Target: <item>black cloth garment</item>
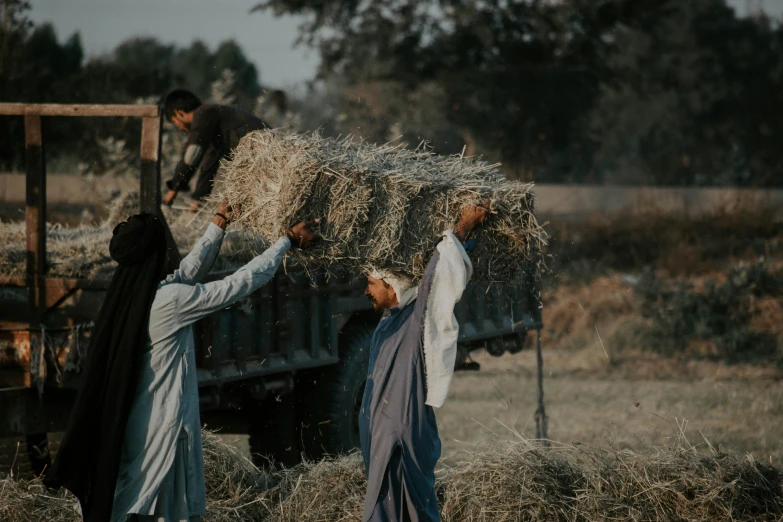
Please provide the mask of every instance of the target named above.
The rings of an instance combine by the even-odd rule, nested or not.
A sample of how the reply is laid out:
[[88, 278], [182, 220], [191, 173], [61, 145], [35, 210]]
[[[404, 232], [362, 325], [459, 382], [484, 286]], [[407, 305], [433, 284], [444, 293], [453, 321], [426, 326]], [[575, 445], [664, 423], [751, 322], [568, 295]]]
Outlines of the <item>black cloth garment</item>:
[[191, 199], [201, 201], [208, 197], [211, 193], [219, 165], [222, 156], [216, 147], [210, 147], [206, 152], [201, 162], [201, 168], [194, 188], [191, 194]]
[[198, 185], [191, 195], [194, 200], [201, 200], [210, 194], [220, 159], [229, 158], [233, 149], [237, 146], [241, 138], [251, 131], [270, 128], [265, 122], [254, 115], [234, 107], [214, 104], [203, 104], [195, 110], [182, 159], [177, 163], [172, 179], [166, 182], [167, 187], [172, 190], [182, 191], [187, 189], [189, 182], [200, 165], [202, 170], [198, 180]]
[[84, 521], [89, 522], [104, 522], [110, 519], [126, 425], [138, 381], [140, 356], [148, 335], [149, 314], [158, 284], [165, 274], [167, 244], [165, 224], [158, 215], [143, 213], [132, 216], [114, 229], [110, 245], [110, 255], [118, 264], [90, 337], [88, 355], [81, 383], [61, 446], [43, 482], [50, 487], [66, 487], [80, 500]]

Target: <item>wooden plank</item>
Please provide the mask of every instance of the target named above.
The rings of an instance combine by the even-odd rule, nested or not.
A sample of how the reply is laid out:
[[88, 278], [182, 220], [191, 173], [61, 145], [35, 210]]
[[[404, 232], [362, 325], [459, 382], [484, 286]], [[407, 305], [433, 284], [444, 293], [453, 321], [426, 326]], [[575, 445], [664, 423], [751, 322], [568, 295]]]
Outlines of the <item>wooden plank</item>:
[[141, 157], [140, 198], [141, 210], [145, 212], [159, 213], [161, 202], [160, 188], [161, 182], [160, 162], [161, 140], [161, 118], [157, 116], [143, 118], [141, 142]]
[[161, 171], [160, 167], [161, 149], [162, 114], [154, 117], [145, 117], [142, 121], [141, 152], [140, 197], [140, 211], [158, 214], [164, 223], [168, 247], [167, 258], [170, 263], [178, 265], [181, 259], [174, 239], [160, 209], [161, 203]]
[[36, 115], [25, 115], [26, 171], [26, 244], [27, 260], [26, 273], [30, 291], [29, 299], [31, 319], [31, 324], [37, 324], [44, 306], [46, 293], [45, 285], [40, 284], [46, 272], [46, 178], [45, 158], [41, 122], [41, 117]]
[[157, 117], [159, 110], [156, 105], [139, 105], [121, 104], [109, 105], [85, 104], [34, 104], [12, 103], [0, 103], [0, 115], [21, 116], [27, 115], [50, 116], [108, 117]]
[[[84, 290], [104, 290], [108, 289], [111, 281], [110, 279], [84, 279], [62, 278], [45, 278], [41, 283], [49, 288], [73, 290], [81, 289]], [[26, 286], [26, 282], [25, 278], [17, 277], [0, 276], [0, 286], [22, 287]]]

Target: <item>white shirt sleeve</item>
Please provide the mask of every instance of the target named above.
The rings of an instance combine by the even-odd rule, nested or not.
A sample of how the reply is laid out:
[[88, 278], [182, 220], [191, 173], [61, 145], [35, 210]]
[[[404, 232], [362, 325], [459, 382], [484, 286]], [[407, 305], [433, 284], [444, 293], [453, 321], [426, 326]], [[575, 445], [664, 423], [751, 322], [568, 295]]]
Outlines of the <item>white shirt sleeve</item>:
[[438, 258], [426, 300], [423, 334], [427, 387], [426, 405], [441, 408], [447, 397], [454, 370], [459, 332], [459, 325], [454, 313], [454, 308], [461, 298], [463, 292], [472, 274], [472, 265], [461, 243], [451, 230], [444, 232], [443, 239], [437, 246]]
[[190, 285], [198, 283], [207, 275], [217, 258], [225, 233], [223, 229], [214, 223], [210, 223], [205, 233], [199, 240], [191, 251], [181, 262], [178, 269], [171, 274], [162, 282], [160, 286], [171, 284], [181, 284]]
[[274, 245], [229, 276], [221, 280], [203, 284], [196, 284], [192, 286], [178, 285], [175, 297], [175, 310], [177, 329], [192, 323], [213, 312], [226, 307], [246, 297], [272, 279], [282, 261], [285, 254], [291, 247], [290, 240], [286, 237], [282, 237]]

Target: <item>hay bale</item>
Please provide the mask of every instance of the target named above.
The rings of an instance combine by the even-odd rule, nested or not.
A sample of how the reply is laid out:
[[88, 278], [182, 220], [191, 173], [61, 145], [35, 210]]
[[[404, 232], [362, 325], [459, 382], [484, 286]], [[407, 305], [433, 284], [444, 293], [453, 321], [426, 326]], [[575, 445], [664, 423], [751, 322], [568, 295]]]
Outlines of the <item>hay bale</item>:
[[531, 184], [507, 181], [495, 166], [473, 158], [436, 156], [423, 147], [413, 150], [388, 144], [377, 146], [362, 142], [324, 138], [319, 133], [289, 134], [279, 131], [256, 131], [242, 138], [230, 161], [221, 164], [220, 183], [212, 194], [215, 200], [226, 198], [234, 207], [242, 207], [235, 219], [253, 232], [272, 242], [298, 221], [323, 217], [321, 231], [326, 241], [318, 247], [295, 253], [308, 270], [327, 269], [339, 264], [355, 271], [368, 271], [374, 267], [415, 278], [421, 277], [432, 254], [434, 242], [439, 233], [455, 225], [463, 207], [488, 198], [493, 212], [481, 233], [478, 246], [471, 254], [474, 266], [474, 279], [487, 282], [519, 281], [546, 243], [546, 237], [533, 212], [534, 200]]
[[[110, 278], [114, 271], [114, 267], [108, 251], [111, 229], [103, 226], [68, 227], [57, 224], [47, 224], [47, 261], [50, 277], [86, 277]], [[4, 245], [0, 252], [0, 274], [9, 277], [24, 277], [26, 269], [25, 222], [0, 222], [0, 242]]]
[[[113, 195], [108, 203], [108, 218], [100, 224], [71, 227], [55, 224], [47, 224], [47, 260], [50, 277], [89, 278], [110, 279], [116, 267], [109, 254], [109, 244], [114, 227], [129, 216], [139, 211], [139, 201], [138, 192], [133, 191]], [[260, 238], [234, 226], [227, 231], [220, 253], [212, 271], [220, 271], [238, 268], [267, 248], [267, 243]], [[3, 247], [0, 251], [0, 274], [7, 277], [24, 277], [26, 268], [25, 222], [0, 222], [0, 243]], [[203, 234], [213, 215], [211, 207], [196, 215], [173, 211], [167, 207], [162, 209], [181, 254], [186, 255]]]
[[[652, 520], [772, 521], [783, 519], [783, 475], [779, 469], [749, 457], [741, 458], [709, 448], [694, 448], [682, 436], [673, 439], [670, 445], [639, 452], [620, 448], [597, 449], [574, 445], [545, 446], [519, 436], [514, 441], [493, 440], [465, 453], [463, 462], [439, 472], [435, 483], [443, 522], [488, 521], [627, 521]], [[357, 453], [287, 469], [262, 472], [208, 431], [203, 432], [207, 497], [206, 522], [251, 521], [307, 522], [360, 521], [366, 485], [362, 461]], [[20, 480], [0, 476], [0, 519], [18, 522], [74, 522], [81, 520], [73, 509], [75, 498], [64, 492], [47, 491], [38, 480]]]

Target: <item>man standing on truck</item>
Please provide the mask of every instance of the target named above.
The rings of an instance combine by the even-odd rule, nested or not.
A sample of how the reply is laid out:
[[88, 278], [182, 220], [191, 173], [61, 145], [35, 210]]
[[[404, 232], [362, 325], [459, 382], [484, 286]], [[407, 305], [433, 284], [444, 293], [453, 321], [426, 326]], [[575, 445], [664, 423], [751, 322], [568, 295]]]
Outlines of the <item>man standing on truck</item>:
[[315, 222], [297, 224], [266, 251], [225, 279], [201, 284], [216, 259], [232, 213], [224, 202], [194, 249], [168, 277], [163, 264], [167, 249], [165, 227], [158, 215], [144, 213], [133, 216], [114, 229], [109, 252], [118, 265], [90, 338], [89, 352], [81, 388], [76, 399], [62, 444], [44, 482], [51, 487], [66, 487], [78, 497], [85, 522], [161, 521], [175, 522], [199, 520], [206, 508], [193, 323], [250, 295], [272, 278], [286, 252], [293, 247], [305, 248], [318, 236], [309, 229]]
[[459, 327], [453, 312], [472, 273], [472, 265], [462, 245], [471, 231], [485, 219], [488, 210], [482, 207], [467, 207], [453, 230], [445, 231], [440, 238], [433, 256], [419, 285], [390, 273], [376, 271], [369, 275], [366, 294], [376, 310], [384, 312], [371, 340], [369, 368], [359, 419], [361, 445], [368, 482], [362, 518], [363, 522], [411, 521], [424, 522], [440, 520], [434, 481], [434, 472], [441, 448], [433, 407], [441, 407], [446, 398], [454, 368]]
[[189, 183], [199, 166], [201, 170], [195, 188], [191, 194], [192, 201], [190, 209], [194, 213], [203, 201], [211, 192], [220, 160], [229, 157], [241, 138], [251, 131], [270, 128], [265, 122], [257, 117], [235, 107], [213, 104], [202, 104], [201, 100], [191, 92], [183, 89], [177, 89], [170, 92], [163, 101], [162, 112], [179, 130], [189, 133], [182, 158], [176, 166], [173, 176], [166, 184], [169, 190], [162, 199], [164, 204], [171, 205], [179, 192], [187, 188]]

